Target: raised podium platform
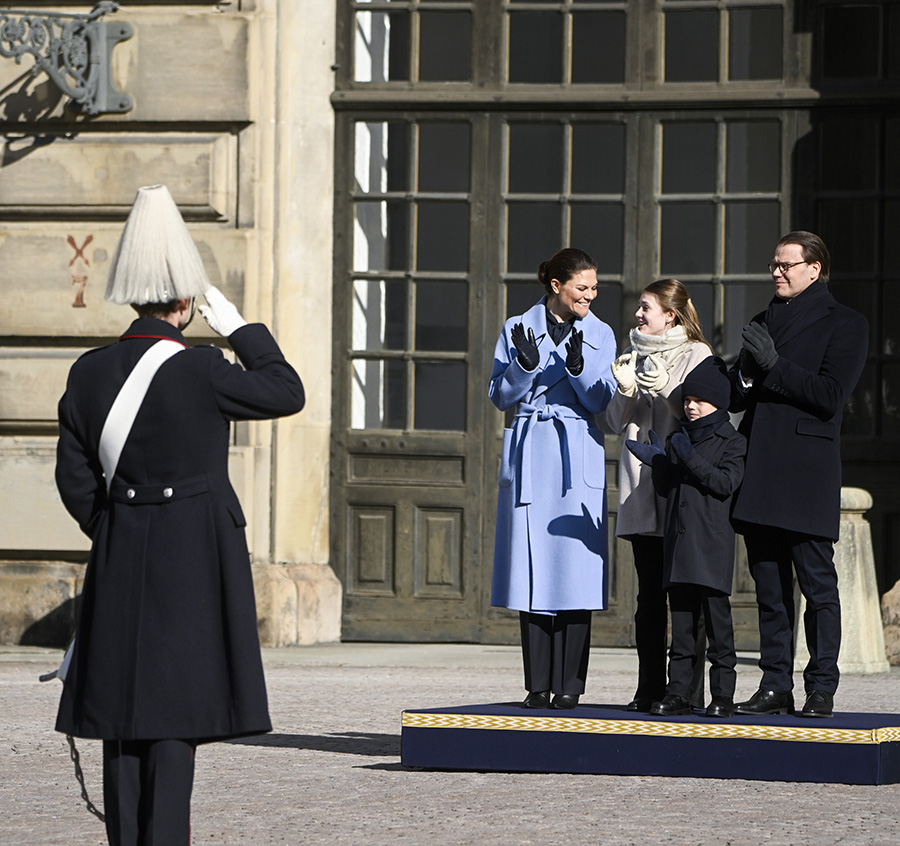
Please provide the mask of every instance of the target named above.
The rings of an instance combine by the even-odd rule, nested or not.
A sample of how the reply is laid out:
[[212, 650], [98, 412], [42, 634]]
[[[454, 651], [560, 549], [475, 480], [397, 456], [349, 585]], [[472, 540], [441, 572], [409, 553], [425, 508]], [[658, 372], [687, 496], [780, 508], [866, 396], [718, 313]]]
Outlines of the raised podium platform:
[[583, 704], [572, 710], [526, 710], [518, 702], [406, 711], [402, 713], [401, 762], [404, 766], [452, 770], [605, 774], [860, 784], [891, 784], [900, 782], [900, 714], [836, 713], [832, 719], [812, 719], [793, 716], [752, 717], [738, 716], [723, 721], [698, 715], [664, 719], [626, 711], [623, 706]]

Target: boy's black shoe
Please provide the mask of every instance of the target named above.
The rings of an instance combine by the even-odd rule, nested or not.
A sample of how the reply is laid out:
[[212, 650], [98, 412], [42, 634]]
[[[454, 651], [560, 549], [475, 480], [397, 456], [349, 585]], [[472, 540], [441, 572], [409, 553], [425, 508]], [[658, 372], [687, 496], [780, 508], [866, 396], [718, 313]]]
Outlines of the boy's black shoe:
[[801, 713], [802, 717], [824, 717], [828, 718], [833, 717], [833, 695], [824, 691], [819, 690], [815, 690], [809, 693]]
[[705, 712], [706, 717], [723, 718], [727, 718], [733, 716], [735, 709], [733, 699], [724, 697], [714, 697]]
[[689, 699], [677, 695], [667, 694], [661, 701], [653, 703], [650, 710], [650, 715], [663, 716], [674, 716], [689, 715], [693, 712]]
[[781, 693], [760, 688], [748, 701], [736, 704], [735, 713], [741, 715], [776, 715], [792, 713], [794, 709], [793, 697], [791, 692]]

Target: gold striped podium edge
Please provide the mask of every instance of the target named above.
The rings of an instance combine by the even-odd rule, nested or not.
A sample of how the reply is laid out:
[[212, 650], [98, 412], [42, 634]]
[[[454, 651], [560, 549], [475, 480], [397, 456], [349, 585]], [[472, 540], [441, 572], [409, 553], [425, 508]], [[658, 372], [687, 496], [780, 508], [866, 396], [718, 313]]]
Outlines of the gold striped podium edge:
[[401, 716], [403, 728], [417, 728], [530, 731], [541, 731], [655, 737], [767, 740], [870, 745], [900, 741], [900, 725], [873, 729], [839, 729], [762, 725], [746, 725], [722, 723], [682, 723], [636, 720], [618, 720], [540, 717], [414, 712], [403, 711]]

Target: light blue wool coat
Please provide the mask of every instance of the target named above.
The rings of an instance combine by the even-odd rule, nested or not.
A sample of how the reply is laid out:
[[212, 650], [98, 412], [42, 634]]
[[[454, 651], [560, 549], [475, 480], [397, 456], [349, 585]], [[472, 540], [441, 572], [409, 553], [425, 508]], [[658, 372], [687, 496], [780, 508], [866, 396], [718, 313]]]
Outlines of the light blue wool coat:
[[[584, 367], [580, 376], [572, 376], [565, 367], [567, 337], [557, 347], [546, 329], [546, 297], [521, 316], [508, 319], [496, 345], [488, 396], [501, 412], [516, 407], [512, 427], [505, 430], [500, 474], [491, 605], [517, 610], [551, 614], [561, 610], [606, 609], [608, 602], [608, 551], [604, 437], [593, 418], [607, 406], [617, 386], [610, 368], [617, 353], [612, 329], [591, 313], [574, 324], [583, 334]], [[523, 370], [509, 332], [517, 322], [534, 331], [541, 362], [533, 372]]]

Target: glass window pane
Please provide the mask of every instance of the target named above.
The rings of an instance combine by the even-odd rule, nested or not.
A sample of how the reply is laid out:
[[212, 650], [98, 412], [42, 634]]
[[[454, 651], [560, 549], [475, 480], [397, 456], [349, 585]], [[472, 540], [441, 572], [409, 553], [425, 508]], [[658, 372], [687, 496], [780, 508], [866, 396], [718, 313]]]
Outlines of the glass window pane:
[[622, 328], [622, 287], [618, 285], [607, 285], [599, 284], [597, 292], [597, 296], [591, 304], [591, 311], [600, 319], [611, 327], [617, 339], [623, 339]]
[[766, 309], [774, 294], [774, 285], [770, 283], [748, 284], [727, 284], [724, 289], [724, 305], [725, 323], [723, 329], [722, 347], [724, 354], [730, 358], [738, 355], [742, 345], [742, 330], [752, 317]]
[[438, 202], [420, 201], [418, 205], [417, 219], [416, 252], [417, 257], [416, 265], [419, 270], [444, 271], [466, 271], [468, 267], [469, 209], [467, 202]]
[[780, 79], [782, 75], [782, 39], [783, 13], [780, 7], [734, 10], [729, 13], [729, 79], [736, 80]]
[[624, 191], [625, 171], [625, 126], [620, 124], [573, 124], [572, 129], [572, 167], [570, 191], [574, 194], [620, 194]]
[[407, 306], [407, 286], [405, 281], [396, 281], [356, 279], [353, 284], [352, 325], [352, 349], [357, 350], [377, 351], [382, 350], [401, 350], [406, 348]]
[[468, 192], [470, 185], [470, 125], [466, 123], [423, 123], [419, 125], [418, 190], [434, 192]]
[[850, 119], [823, 121], [821, 125], [822, 153], [822, 188], [827, 190], [855, 191], [878, 188], [878, 178], [880, 121], [876, 119], [866, 119], [855, 115]]
[[888, 34], [885, 40], [886, 62], [886, 67], [883, 72], [886, 77], [893, 80], [900, 78], [900, 5], [892, 4], [887, 7], [886, 11], [888, 23]]
[[515, 83], [559, 83], [563, 81], [562, 64], [563, 15], [552, 12], [510, 13], [509, 18], [509, 81]]
[[713, 193], [716, 188], [717, 132], [715, 122], [687, 122], [683, 123], [665, 123], [662, 128], [662, 193]]
[[[900, 322], [896, 321], [896, 316], [900, 311], [900, 282], [892, 280], [883, 285], [883, 301], [880, 320], [883, 337], [882, 354], [886, 356], [900, 356]], [[870, 337], [875, 336], [876, 323], [870, 322]], [[853, 303], [844, 299], [839, 299], [840, 302], [854, 307]], [[839, 289], [835, 289], [835, 297], [845, 292]], [[864, 286], [870, 288], [874, 286], [868, 285]], [[829, 283], [831, 287], [835, 283]]]
[[[829, 280], [829, 289], [838, 302], [859, 312], [865, 316], [869, 324], [869, 353], [877, 355], [878, 351], [878, 334], [876, 328], [881, 317], [891, 313], [887, 310], [892, 306], [891, 298], [887, 294], [888, 289], [894, 286], [890, 283], [885, 286], [874, 285], [869, 281], [844, 277], [843, 281]], [[877, 305], [878, 297], [878, 290], [882, 286], [885, 292], [885, 302], [882, 306]], [[891, 319], [884, 322], [884, 338], [888, 337], [888, 329], [887, 324], [896, 322]]]
[[[900, 435], [900, 385], [900, 364], [885, 361], [882, 365], [881, 394], [881, 436], [896, 438]], [[874, 383], [874, 379], [866, 380], [869, 384]], [[864, 369], [864, 379], [866, 374]]]
[[415, 402], [414, 429], [422, 429], [464, 431], [466, 414], [466, 365], [462, 362], [418, 362], [415, 366]]
[[572, 70], [571, 79], [573, 83], [623, 83], [625, 74], [625, 13], [617, 11], [576, 13], [572, 14]]
[[715, 206], [711, 204], [670, 203], [661, 206], [660, 270], [663, 275], [678, 277], [682, 275], [697, 273], [711, 274], [715, 269]]
[[729, 122], [727, 126], [727, 165], [726, 190], [731, 193], [776, 192], [780, 189], [781, 175], [781, 127], [779, 121], [755, 121], [751, 122]]
[[467, 347], [467, 309], [468, 285], [463, 282], [452, 282], [444, 281], [432, 282], [418, 281], [416, 285], [416, 306], [415, 349], [431, 351], [465, 351]]
[[[822, 200], [819, 204], [819, 234], [828, 247], [832, 262], [832, 274], [840, 276], [855, 271], [871, 273], [876, 271], [878, 207], [877, 201], [861, 200]], [[854, 225], [848, 225], [848, 221], [852, 221]]]
[[351, 427], [355, 429], [406, 429], [406, 364], [401, 360], [367, 360], [355, 359], [352, 364], [351, 413]]
[[523, 314], [538, 302], [545, 293], [542, 285], [535, 280], [528, 282], [511, 282], [506, 284], [506, 307], [505, 314], [506, 318]]
[[571, 230], [569, 243], [587, 252], [598, 265], [598, 272], [602, 274], [621, 274], [623, 267], [623, 225], [624, 209], [621, 204], [586, 204], [578, 203], [571, 206]]
[[822, 41], [823, 75], [827, 78], [844, 78], [877, 77], [879, 73], [879, 57], [881, 40], [880, 9], [873, 5], [854, 4], [843, 6], [824, 7], [823, 12], [823, 37]]
[[509, 203], [507, 207], [507, 271], [536, 273], [541, 262], [547, 259], [564, 246], [562, 228], [561, 207], [555, 203]]
[[900, 200], [885, 200], [884, 205], [884, 230], [887, 235], [884, 239], [884, 245], [883, 268], [885, 273], [900, 274], [900, 238], [896, 237], [900, 230]]
[[363, 201], [355, 204], [354, 235], [354, 259], [353, 270], [358, 271], [381, 270], [406, 270], [409, 240], [409, 205], [404, 201]]
[[[885, 158], [884, 166], [885, 170], [884, 183], [884, 189], [891, 191], [900, 190], [900, 156], [888, 154]], [[886, 149], [892, 151], [900, 150], [900, 119], [890, 119], [885, 122], [886, 132]]]
[[356, 14], [355, 62], [354, 81], [364, 82], [407, 81], [409, 77], [410, 28], [408, 12], [375, 12], [361, 11]]
[[780, 236], [779, 220], [780, 216], [780, 207], [778, 202], [758, 202], [754, 203], [726, 203], [725, 208], [725, 272], [731, 274], [764, 272], [764, 268]]
[[[878, 416], [879, 395], [876, 366], [871, 363], [865, 366], [856, 387], [844, 408], [841, 431], [844, 436], [854, 436], [873, 437], [879, 434], [877, 423]], [[888, 434], [888, 428], [893, 429], [893, 434], [900, 432], [900, 417], [895, 403], [893, 416], [887, 402], [887, 391], [900, 383], [896, 379], [899, 374], [891, 365], [886, 365], [884, 375], [885, 399], [881, 430], [881, 434]]]
[[686, 10], [665, 13], [665, 64], [664, 79], [669, 82], [717, 81], [719, 56], [718, 39], [718, 12], [714, 10]]
[[692, 281], [687, 286], [689, 296], [697, 312], [701, 329], [709, 342], [714, 343], [714, 336], [716, 328], [714, 318], [715, 286]]
[[563, 189], [563, 126], [550, 124], [513, 124], [509, 124], [509, 161], [508, 192], [513, 193], [561, 193]]
[[468, 81], [471, 76], [471, 14], [467, 11], [437, 12], [421, 11], [420, 16], [420, 56], [419, 79], [423, 81]]
[[355, 125], [354, 173], [357, 189], [366, 193], [379, 193], [387, 191], [402, 191], [409, 190], [408, 168], [408, 125], [400, 121], [370, 122], [358, 121]]

